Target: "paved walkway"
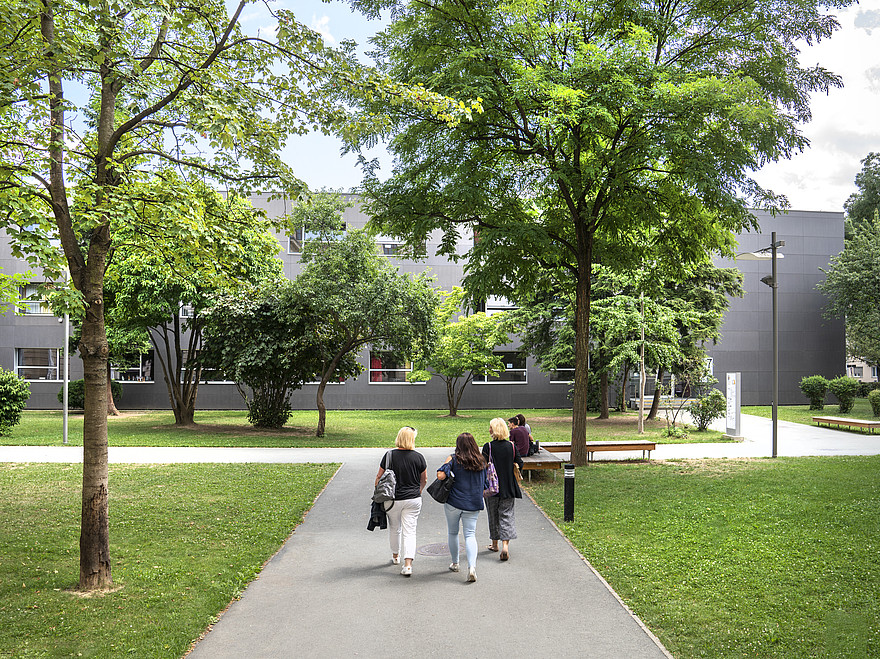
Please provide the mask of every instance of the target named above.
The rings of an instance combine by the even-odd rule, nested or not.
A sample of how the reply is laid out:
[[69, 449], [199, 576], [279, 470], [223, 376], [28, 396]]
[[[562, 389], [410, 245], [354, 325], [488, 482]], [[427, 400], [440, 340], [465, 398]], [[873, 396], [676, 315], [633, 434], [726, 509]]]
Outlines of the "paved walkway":
[[[670, 656], [529, 499], [516, 503], [518, 538], [511, 543], [511, 559], [503, 563], [485, 549], [487, 529], [484, 515], [477, 524], [480, 543], [476, 584], [465, 583], [465, 573], [449, 573], [443, 508], [425, 496], [418, 528], [418, 550], [412, 578], [404, 578], [390, 562], [387, 531], [366, 531], [372, 484], [383, 449], [112, 448], [110, 462], [133, 463], [200, 462], [339, 462], [344, 463], [302, 523], [238, 601], [234, 602], [190, 655], [194, 658], [255, 657], [385, 657], [572, 656], [633, 659]], [[778, 455], [880, 455], [880, 437], [779, 422]], [[652, 456], [657, 459], [770, 456], [770, 420], [743, 416], [743, 443], [661, 445]], [[0, 462], [81, 462], [81, 449], [74, 447], [0, 447]], [[449, 449], [423, 449], [431, 472], [443, 460]], [[620, 452], [606, 457], [617, 459], [630, 456]]]

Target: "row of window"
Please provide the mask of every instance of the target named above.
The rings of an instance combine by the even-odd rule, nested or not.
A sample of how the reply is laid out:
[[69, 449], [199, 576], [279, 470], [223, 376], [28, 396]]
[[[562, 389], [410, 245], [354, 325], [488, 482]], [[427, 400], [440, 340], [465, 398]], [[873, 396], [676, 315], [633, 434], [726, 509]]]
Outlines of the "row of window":
[[[851, 377], [860, 378], [858, 379], [865, 377], [865, 366], [856, 364], [847, 364], [847, 375]], [[870, 369], [870, 377], [877, 381], [878, 378], [878, 366], [870, 366], [866, 368]]]
[[[60, 381], [62, 375], [60, 367], [62, 357], [60, 348], [16, 348], [15, 353], [15, 372], [25, 380], [37, 381], [41, 380]], [[369, 358], [368, 381], [372, 384], [408, 384], [407, 377], [412, 370], [412, 363], [396, 360], [389, 353], [372, 351]], [[475, 375], [472, 382], [479, 384], [492, 383], [527, 383], [526, 357], [522, 353], [508, 351], [495, 353], [502, 358], [506, 370], [500, 374], [491, 376]], [[138, 363], [128, 368], [111, 367], [111, 377], [116, 380], [126, 382], [154, 382], [154, 354], [151, 350], [139, 356]], [[561, 369], [551, 374], [551, 382], [569, 382], [573, 377], [574, 373], [573, 369]], [[219, 383], [224, 381], [212, 377], [207, 373], [203, 373], [203, 382]]]

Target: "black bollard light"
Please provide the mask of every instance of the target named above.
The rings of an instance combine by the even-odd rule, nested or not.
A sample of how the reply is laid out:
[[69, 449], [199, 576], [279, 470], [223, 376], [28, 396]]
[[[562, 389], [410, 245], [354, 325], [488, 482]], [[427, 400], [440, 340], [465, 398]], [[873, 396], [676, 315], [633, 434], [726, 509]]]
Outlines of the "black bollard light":
[[574, 504], [575, 466], [572, 464], [566, 464], [564, 468], [564, 521], [569, 522], [574, 520]]

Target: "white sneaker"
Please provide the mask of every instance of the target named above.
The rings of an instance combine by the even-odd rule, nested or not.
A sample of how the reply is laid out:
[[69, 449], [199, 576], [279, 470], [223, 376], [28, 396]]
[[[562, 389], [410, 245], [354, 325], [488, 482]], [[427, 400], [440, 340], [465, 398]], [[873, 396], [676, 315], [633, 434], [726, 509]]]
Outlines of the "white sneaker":
[[400, 564], [400, 560], [399, 556], [392, 556], [391, 561], [392, 564], [396, 565]]
[[475, 569], [474, 567], [470, 567], [468, 571], [467, 583], [468, 582], [475, 582], [476, 580], [476, 574]]
[[459, 572], [460, 567], [458, 563], [451, 563], [449, 566], [449, 570], [453, 572]]
[[408, 577], [412, 576], [412, 566], [407, 566], [405, 564], [401, 571], [401, 575]]

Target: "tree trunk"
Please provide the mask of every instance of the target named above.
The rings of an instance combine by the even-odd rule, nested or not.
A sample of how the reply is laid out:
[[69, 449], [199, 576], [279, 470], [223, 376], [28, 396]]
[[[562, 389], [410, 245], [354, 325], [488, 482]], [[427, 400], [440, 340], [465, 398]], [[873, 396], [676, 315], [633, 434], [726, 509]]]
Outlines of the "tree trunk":
[[576, 218], [576, 230], [578, 241], [576, 295], [575, 307], [576, 311], [575, 361], [575, 371], [572, 416], [571, 462], [577, 466], [587, 464], [586, 436], [587, 408], [587, 400], [589, 385], [589, 331], [592, 253], [592, 236], [584, 225], [580, 218]]
[[648, 413], [647, 420], [655, 420], [659, 409], [661, 393], [661, 387], [664, 371], [662, 367], [657, 369], [657, 374], [655, 384], [655, 389], [649, 414]]
[[630, 368], [627, 364], [623, 371], [623, 375], [618, 396], [617, 407], [617, 411], [622, 413], [626, 412], [626, 405], [627, 391], [630, 372]]
[[107, 369], [107, 376], [106, 380], [107, 394], [107, 412], [108, 416], [118, 416], [119, 412], [115, 404], [112, 391], [112, 381], [110, 364], [108, 360]]
[[316, 437], [324, 437], [326, 425], [326, 407], [323, 398], [324, 391], [326, 383], [326, 379], [323, 378], [317, 389], [316, 401], [319, 417], [316, 432]]
[[610, 418], [609, 397], [609, 379], [607, 370], [603, 370], [600, 376], [600, 419], [606, 419]]
[[103, 276], [106, 257], [110, 244], [109, 228], [105, 225], [96, 229], [91, 236], [88, 262], [83, 271], [80, 281], [86, 305], [80, 344], [84, 373], [85, 404], [83, 430], [83, 476], [80, 547], [80, 575], [77, 589], [85, 591], [104, 589], [113, 586], [109, 550], [109, 485], [107, 407], [108, 357], [109, 352], [104, 323], [103, 296]]
[[457, 402], [455, 392], [454, 382], [451, 377], [446, 379], [446, 388], [449, 412], [449, 416], [457, 416]]

